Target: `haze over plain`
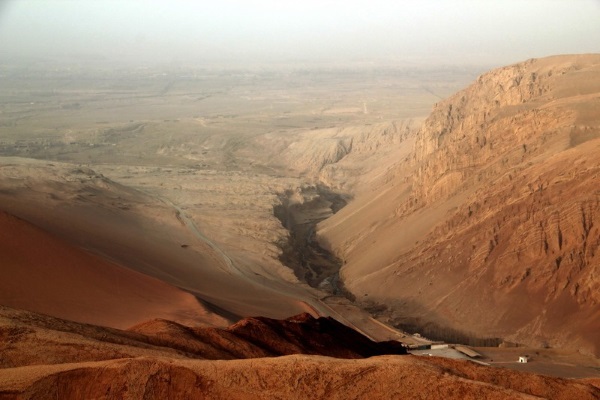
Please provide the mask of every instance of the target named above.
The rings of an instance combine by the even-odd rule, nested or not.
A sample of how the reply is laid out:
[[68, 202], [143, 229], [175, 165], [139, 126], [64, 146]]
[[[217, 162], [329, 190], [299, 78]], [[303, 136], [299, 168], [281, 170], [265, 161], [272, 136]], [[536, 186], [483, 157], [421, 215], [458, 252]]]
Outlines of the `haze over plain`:
[[231, 0], [221, 1], [65, 1], [7, 0], [0, 5], [0, 51], [5, 62], [13, 58], [62, 57], [72, 59], [102, 59], [140, 65], [147, 64], [192, 63], [243, 66], [256, 64], [323, 63], [341, 65], [351, 62], [417, 64], [501, 66], [529, 58], [556, 54], [597, 52], [600, 40], [600, 2], [596, 0], [458, 1], [309, 1], [305, 2], [260, 0], [250, 1]]

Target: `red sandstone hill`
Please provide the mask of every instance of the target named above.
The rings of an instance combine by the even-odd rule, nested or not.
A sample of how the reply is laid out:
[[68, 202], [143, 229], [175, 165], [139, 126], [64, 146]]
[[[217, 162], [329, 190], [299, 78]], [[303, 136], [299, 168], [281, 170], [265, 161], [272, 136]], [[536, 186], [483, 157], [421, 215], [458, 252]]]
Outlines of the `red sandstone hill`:
[[412, 150], [339, 213], [320, 224], [319, 237], [345, 262], [340, 275], [346, 288], [366, 305], [377, 304], [391, 323], [409, 325], [429, 335], [443, 334], [451, 328], [480, 337], [497, 337], [529, 345], [567, 348], [600, 355], [600, 165], [600, 55], [575, 55], [532, 60], [485, 73], [470, 86], [438, 104], [417, 134]]
[[[405, 356], [380, 356], [363, 359], [344, 359], [311, 355], [294, 355], [236, 360], [205, 360], [202, 355], [216, 356], [220, 350], [228, 358], [245, 355], [253, 357], [259, 353], [243, 353], [248, 349], [257, 349], [260, 343], [264, 352], [292, 354], [302, 343], [302, 348], [320, 354], [318, 343], [323, 336], [338, 337], [342, 340], [325, 351], [351, 344], [343, 339], [357, 335], [329, 319], [315, 319], [305, 314], [282, 321], [259, 318], [246, 319], [227, 330], [187, 328], [167, 321], [154, 321], [126, 331], [76, 323], [28, 312], [0, 307], [0, 399], [143, 399], [188, 398], [209, 399], [270, 399], [275, 398], [298, 399], [427, 399], [431, 398], [460, 399], [596, 399], [600, 398], [600, 389], [584, 381], [568, 380], [487, 367], [468, 362], [429, 357]], [[273, 344], [269, 332], [280, 331], [278, 345]], [[366, 341], [357, 337], [359, 344]]]
[[0, 305], [40, 312], [76, 321], [122, 328], [153, 318], [165, 318], [182, 322], [204, 323], [222, 326], [228, 324], [225, 319], [208, 311], [194, 296], [171, 285], [121, 266], [74, 246], [52, 234], [10, 214], [0, 211]]
[[[203, 359], [244, 359], [299, 354], [321, 355], [331, 357], [355, 359], [387, 354], [406, 354], [406, 349], [400, 342], [374, 342], [357, 332], [331, 318], [315, 318], [308, 314], [302, 314], [281, 321], [262, 317], [246, 318], [226, 329], [199, 327], [192, 328], [167, 320], [152, 320], [126, 330], [121, 330], [74, 322], [34, 313], [0, 306], [0, 342], [3, 346], [0, 350], [0, 367], [13, 367], [51, 363], [66, 363], [103, 360], [109, 358], [125, 358], [143, 355], [150, 356]], [[49, 351], [38, 351], [44, 346], [48, 346]]]
[[144, 334], [153, 339], [153, 343], [159, 343], [209, 359], [226, 359], [268, 357], [295, 354], [305, 354], [320, 355], [339, 358], [361, 358], [387, 354], [406, 354], [406, 348], [399, 342], [374, 342], [361, 334], [329, 317], [314, 318], [309, 314], [305, 313], [283, 320], [278, 320], [261, 317], [246, 318], [224, 330], [215, 328], [190, 328], [166, 320], [155, 320], [133, 327], [129, 331]]

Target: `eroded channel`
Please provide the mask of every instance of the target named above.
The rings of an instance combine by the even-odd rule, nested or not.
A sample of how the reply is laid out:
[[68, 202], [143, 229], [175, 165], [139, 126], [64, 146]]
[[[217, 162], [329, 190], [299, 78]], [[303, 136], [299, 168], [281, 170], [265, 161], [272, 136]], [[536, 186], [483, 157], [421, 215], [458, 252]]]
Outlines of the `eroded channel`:
[[274, 214], [289, 232], [288, 240], [278, 244], [282, 250], [281, 262], [292, 269], [297, 277], [311, 286], [335, 294], [341, 294], [338, 282], [338, 276], [342, 263], [340, 259], [320, 245], [315, 234], [316, 225], [336, 213], [347, 204], [347, 197], [337, 193], [322, 185], [314, 185], [287, 191], [280, 195], [280, 204], [273, 207]]

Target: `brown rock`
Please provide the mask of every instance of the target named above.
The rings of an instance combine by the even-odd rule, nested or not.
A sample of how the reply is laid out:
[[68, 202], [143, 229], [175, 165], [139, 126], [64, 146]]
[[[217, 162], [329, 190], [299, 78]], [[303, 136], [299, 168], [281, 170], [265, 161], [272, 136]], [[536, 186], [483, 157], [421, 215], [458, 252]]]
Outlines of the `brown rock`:
[[392, 179], [372, 183], [376, 196], [371, 193], [360, 197], [320, 226], [319, 235], [346, 264], [340, 273], [346, 287], [359, 299], [391, 306], [388, 315], [394, 321], [422, 328], [431, 323], [481, 337], [500, 337], [511, 341], [538, 346], [564, 347], [598, 355], [600, 351], [600, 258], [600, 233], [597, 220], [600, 213], [600, 111], [600, 55], [552, 57], [529, 61], [495, 70], [483, 75], [468, 88], [437, 104], [418, 134], [411, 158], [397, 165]]
[[[253, 342], [267, 347], [266, 352], [310, 351], [314, 354], [328, 352], [344, 356], [360, 357], [359, 351], [383, 351], [376, 344], [334, 321], [302, 315], [279, 321], [261, 318], [250, 318], [226, 330], [188, 328], [168, 321], [152, 321], [134, 328], [138, 332], [123, 331], [66, 321], [33, 313], [1, 307], [0, 314], [0, 399], [163, 399], [167, 398], [254, 399], [287, 398], [335, 399], [350, 398], [370, 399], [431, 398], [458, 399], [527, 399], [536, 396], [551, 399], [597, 399], [600, 391], [591, 381], [568, 380], [482, 366], [469, 362], [432, 357], [402, 356], [381, 356], [364, 359], [344, 359], [302, 354], [235, 360], [202, 360], [203, 355], [231, 358], [249, 350], [246, 356], [255, 357], [258, 351]], [[339, 343], [327, 342], [334, 337], [340, 338]]]
[[428, 399], [433, 398], [456, 399], [529, 399], [542, 397], [549, 399], [597, 399], [600, 394], [598, 388], [575, 381], [533, 375], [479, 366], [467, 362], [430, 358], [386, 356], [362, 360], [343, 360], [313, 356], [288, 356], [255, 360], [213, 361], [175, 361], [164, 359], [138, 358], [86, 363], [28, 367], [17, 370], [0, 370], [0, 399], [15, 399], [59, 398], [64, 399], [98, 398], [107, 399], [162, 399], [166, 398], [255, 399], [283, 398], [288, 399]]

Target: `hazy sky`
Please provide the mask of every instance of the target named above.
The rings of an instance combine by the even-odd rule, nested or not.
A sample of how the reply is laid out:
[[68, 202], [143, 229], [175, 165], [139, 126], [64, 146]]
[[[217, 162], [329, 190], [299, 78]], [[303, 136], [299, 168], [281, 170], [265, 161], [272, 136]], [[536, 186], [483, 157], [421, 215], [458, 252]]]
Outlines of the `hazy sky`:
[[0, 0], [0, 63], [18, 56], [67, 57], [101, 56], [129, 61], [170, 63], [175, 62], [225, 62], [234, 64], [300, 61], [305, 62], [416, 62], [464, 64], [506, 64], [534, 57], [564, 53], [600, 52], [600, 0], [424, 0], [418, 1], [344, 0], [270, 0], [172, 0], [168, 1], [130, 0], [113, 1], [99, 0]]

